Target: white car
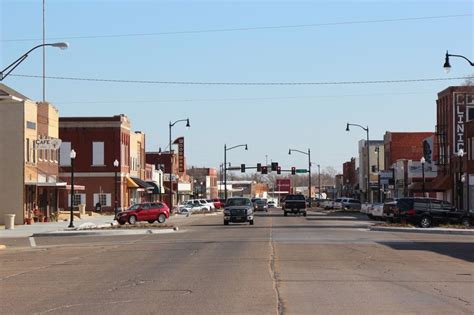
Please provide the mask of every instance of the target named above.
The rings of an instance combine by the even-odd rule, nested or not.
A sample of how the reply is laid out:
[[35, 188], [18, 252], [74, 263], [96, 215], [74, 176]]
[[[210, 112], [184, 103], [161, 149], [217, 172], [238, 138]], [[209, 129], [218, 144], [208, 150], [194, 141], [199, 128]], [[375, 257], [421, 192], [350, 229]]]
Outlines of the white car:
[[326, 210], [333, 209], [334, 207], [334, 201], [330, 199], [325, 199], [320, 203], [320, 207]]
[[212, 203], [207, 201], [208, 200], [203, 199], [199, 199], [199, 201], [202, 205], [207, 206], [208, 206], [210, 210], [215, 210], [215, 206], [213, 202]]
[[207, 211], [207, 208], [201, 205], [190, 204], [186, 204], [184, 205], [180, 205], [179, 208], [178, 213], [183, 214], [189, 214], [193, 212], [200, 211]]
[[203, 204], [201, 200], [195, 199], [196, 200], [192, 199], [187, 201], [186, 205], [190, 205], [194, 207], [202, 207], [201, 211], [202, 210], [209, 211], [211, 210], [211, 206], [206, 202], [204, 203]]
[[372, 206], [371, 214], [374, 219], [377, 220], [383, 220], [383, 208], [384, 204], [382, 203], [377, 203]]

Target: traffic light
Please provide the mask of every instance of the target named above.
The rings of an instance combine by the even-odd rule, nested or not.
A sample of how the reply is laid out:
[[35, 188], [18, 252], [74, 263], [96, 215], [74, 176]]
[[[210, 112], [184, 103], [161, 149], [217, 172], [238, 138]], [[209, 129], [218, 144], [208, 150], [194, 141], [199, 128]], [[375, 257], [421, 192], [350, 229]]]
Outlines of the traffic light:
[[281, 168], [279, 165], [277, 168], [277, 174], [280, 175], [281, 173]]
[[264, 174], [268, 174], [268, 167], [266, 166], [262, 166], [261, 169], [261, 173]]
[[278, 162], [272, 162], [271, 165], [271, 171], [277, 171], [278, 167]]
[[257, 163], [257, 172], [261, 172], [262, 167], [261, 163]]
[[291, 167], [291, 174], [294, 175], [296, 174], [296, 167]]
[[245, 173], [246, 169], [246, 165], [245, 164], [241, 164], [241, 172], [244, 173]]

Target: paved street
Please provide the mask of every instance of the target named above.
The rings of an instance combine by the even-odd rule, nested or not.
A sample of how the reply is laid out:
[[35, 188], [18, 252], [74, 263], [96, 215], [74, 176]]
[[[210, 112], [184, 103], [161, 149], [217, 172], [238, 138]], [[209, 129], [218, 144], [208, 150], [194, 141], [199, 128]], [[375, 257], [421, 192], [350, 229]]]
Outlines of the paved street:
[[0, 305], [4, 314], [82, 314], [87, 313], [114, 314], [224, 314], [382, 314], [413, 313], [470, 314], [474, 313], [474, 236], [407, 234], [367, 231], [368, 222], [359, 215], [347, 214], [309, 212], [307, 217], [283, 217], [281, 211], [276, 209], [267, 214], [259, 214], [254, 226], [238, 225], [222, 226], [222, 216], [201, 216], [179, 219], [180, 231], [172, 234], [136, 236], [94, 237], [44, 237], [35, 239], [37, 247], [31, 248], [27, 239], [9, 240], [13, 245], [0, 252]]

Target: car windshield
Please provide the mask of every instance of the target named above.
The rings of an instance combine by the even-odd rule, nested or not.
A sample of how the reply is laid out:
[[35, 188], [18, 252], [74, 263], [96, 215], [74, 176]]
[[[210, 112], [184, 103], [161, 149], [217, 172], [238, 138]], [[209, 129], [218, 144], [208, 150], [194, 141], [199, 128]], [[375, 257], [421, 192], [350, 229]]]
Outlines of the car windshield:
[[231, 206], [229, 207], [238, 206], [251, 206], [251, 204], [252, 204], [250, 200], [246, 198], [232, 198], [228, 200], [226, 206]]
[[285, 200], [288, 201], [296, 201], [298, 200], [305, 201], [305, 197], [302, 195], [288, 195]]
[[258, 200], [255, 202], [259, 205], [266, 205], [266, 202], [263, 200]]

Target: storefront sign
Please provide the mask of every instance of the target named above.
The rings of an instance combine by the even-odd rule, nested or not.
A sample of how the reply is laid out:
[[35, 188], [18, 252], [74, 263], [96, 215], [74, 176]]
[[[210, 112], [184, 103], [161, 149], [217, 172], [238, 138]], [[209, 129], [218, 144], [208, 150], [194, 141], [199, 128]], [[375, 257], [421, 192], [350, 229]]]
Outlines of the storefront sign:
[[184, 153], [184, 137], [179, 137], [181, 138], [176, 139], [174, 143], [174, 144], [178, 144], [178, 171], [179, 173], [183, 173], [185, 172]]
[[454, 93], [454, 107], [455, 111], [453, 119], [453, 139], [454, 143], [453, 150], [453, 154], [457, 154], [458, 151], [465, 148], [464, 139], [464, 127], [465, 121], [469, 120], [474, 118], [474, 117], [468, 117], [470, 112], [474, 109], [474, 94], [462, 93]]
[[35, 141], [35, 148], [38, 149], [51, 149], [55, 150], [59, 149], [62, 142], [61, 139], [38, 139], [36, 140]]

